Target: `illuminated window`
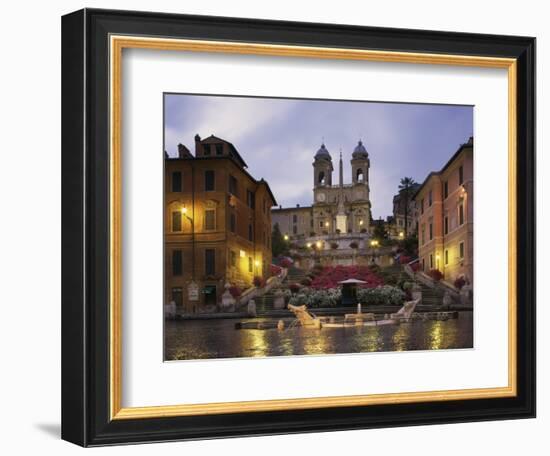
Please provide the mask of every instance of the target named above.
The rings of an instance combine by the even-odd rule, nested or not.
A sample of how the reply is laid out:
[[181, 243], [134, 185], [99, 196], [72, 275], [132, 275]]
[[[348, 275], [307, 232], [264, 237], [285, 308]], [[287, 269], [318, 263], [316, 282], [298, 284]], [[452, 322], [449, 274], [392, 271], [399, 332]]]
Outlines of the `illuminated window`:
[[253, 261], [252, 257], [249, 257], [248, 260], [248, 269], [251, 274], [253, 271]]
[[181, 232], [182, 230], [182, 215], [180, 211], [176, 211], [172, 212], [172, 231], [175, 232]]
[[215, 210], [213, 209], [207, 209], [209, 210], [205, 210], [205, 230], [209, 230], [211, 231], [216, 229]]

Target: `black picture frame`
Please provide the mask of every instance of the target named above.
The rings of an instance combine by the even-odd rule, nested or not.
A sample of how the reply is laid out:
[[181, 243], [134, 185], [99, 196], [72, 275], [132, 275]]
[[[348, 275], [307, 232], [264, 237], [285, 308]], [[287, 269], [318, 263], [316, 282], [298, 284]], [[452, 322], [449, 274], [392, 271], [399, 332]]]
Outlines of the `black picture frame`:
[[[62, 438], [84, 447], [128, 443], [357, 429], [535, 417], [535, 65], [535, 39], [528, 37], [488, 35], [230, 18], [107, 10], [85, 9], [64, 16], [62, 20]], [[292, 45], [517, 58], [517, 221], [517, 347], [517, 397], [461, 400], [244, 413], [118, 420], [110, 420], [109, 341], [109, 56], [108, 39], [111, 34], [233, 41]]]

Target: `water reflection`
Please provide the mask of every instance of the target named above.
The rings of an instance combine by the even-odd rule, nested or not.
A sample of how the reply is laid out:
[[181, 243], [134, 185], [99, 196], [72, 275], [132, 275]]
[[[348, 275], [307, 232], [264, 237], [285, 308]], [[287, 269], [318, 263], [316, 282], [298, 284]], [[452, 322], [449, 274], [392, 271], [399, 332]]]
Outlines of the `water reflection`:
[[235, 320], [204, 320], [167, 322], [165, 328], [165, 356], [167, 360], [177, 360], [252, 357], [331, 354], [387, 351], [432, 350], [458, 348], [471, 348], [473, 344], [472, 312], [461, 312], [458, 319], [443, 321], [415, 321], [398, 325], [361, 327], [310, 329], [296, 327], [282, 331], [276, 329], [264, 330], [235, 330]]

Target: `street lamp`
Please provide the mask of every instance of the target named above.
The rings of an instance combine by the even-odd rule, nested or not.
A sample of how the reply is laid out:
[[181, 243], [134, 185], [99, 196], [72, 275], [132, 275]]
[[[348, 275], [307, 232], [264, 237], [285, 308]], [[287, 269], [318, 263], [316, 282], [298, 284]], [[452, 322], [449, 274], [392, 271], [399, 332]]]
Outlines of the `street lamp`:
[[284, 236], [284, 240], [287, 241], [289, 240], [289, 238], [288, 234], [285, 234]]
[[400, 232], [399, 233], [399, 238], [402, 239], [404, 238], [404, 232], [402, 231]]

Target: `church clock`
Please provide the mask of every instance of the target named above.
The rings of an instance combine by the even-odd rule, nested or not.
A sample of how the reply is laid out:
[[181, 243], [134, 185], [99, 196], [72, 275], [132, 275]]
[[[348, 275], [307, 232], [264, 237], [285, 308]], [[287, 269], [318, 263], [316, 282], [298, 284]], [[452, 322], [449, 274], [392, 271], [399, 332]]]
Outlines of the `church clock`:
[[317, 201], [320, 202], [324, 202], [326, 198], [326, 197], [325, 193], [318, 193], [317, 196]]

